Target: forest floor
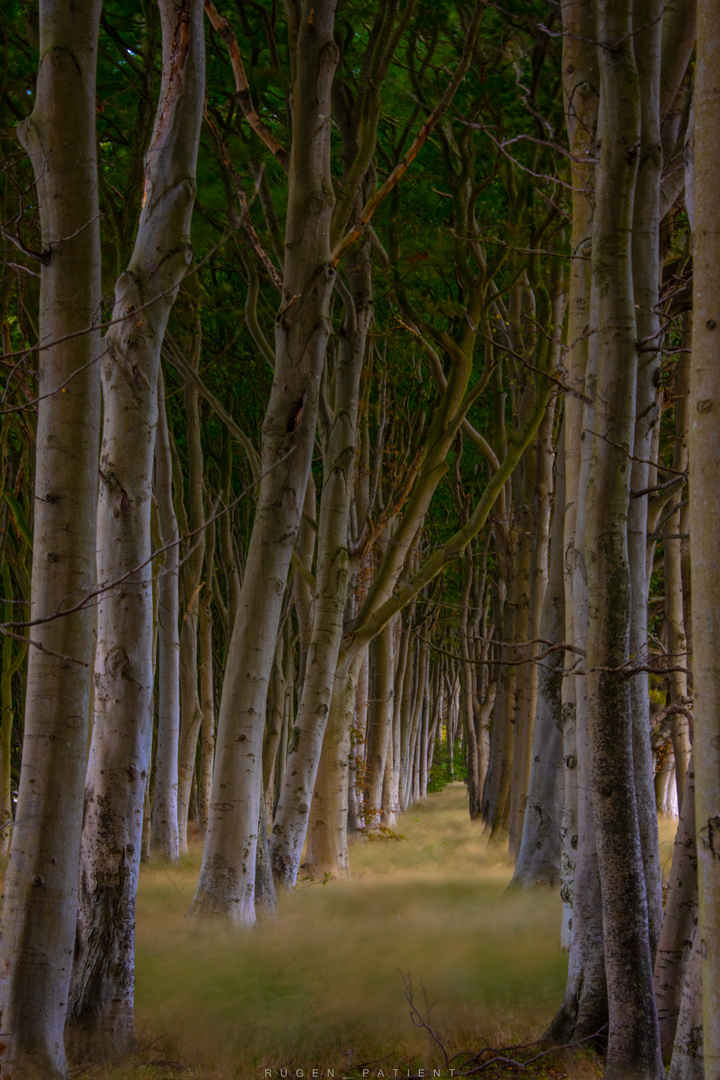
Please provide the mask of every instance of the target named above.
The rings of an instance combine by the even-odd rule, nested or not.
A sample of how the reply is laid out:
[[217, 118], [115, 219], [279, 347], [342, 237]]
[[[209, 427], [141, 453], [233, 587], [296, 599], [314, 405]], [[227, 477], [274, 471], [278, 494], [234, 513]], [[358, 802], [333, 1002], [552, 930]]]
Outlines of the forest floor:
[[[262, 921], [256, 930], [238, 933], [185, 920], [201, 861], [199, 839], [179, 869], [143, 868], [137, 908], [136, 1011], [140, 1050], [134, 1065], [120, 1070], [80, 1067], [72, 1071], [77, 1080], [119, 1080], [123, 1078], [221, 1080], [324, 1080], [328, 1077], [379, 1080], [458, 1075], [595, 1078], [602, 1074], [596, 1057], [582, 1050], [539, 1059], [524, 1069], [500, 1061], [479, 1070], [494, 1054], [488, 1051], [468, 1065], [468, 1058], [490, 1047], [504, 1057], [526, 1062], [537, 1050], [527, 1046], [545, 1029], [563, 995], [568, 959], [559, 947], [560, 903], [558, 895], [541, 891], [504, 893], [513, 871], [503, 852], [488, 848], [479, 825], [468, 821], [465, 787], [455, 783], [401, 817], [397, 839], [353, 843], [351, 882], [301, 883], [291, 895], [280, 897], [278, 917]], [[662, 841], [667, 852], [671, 832]]]

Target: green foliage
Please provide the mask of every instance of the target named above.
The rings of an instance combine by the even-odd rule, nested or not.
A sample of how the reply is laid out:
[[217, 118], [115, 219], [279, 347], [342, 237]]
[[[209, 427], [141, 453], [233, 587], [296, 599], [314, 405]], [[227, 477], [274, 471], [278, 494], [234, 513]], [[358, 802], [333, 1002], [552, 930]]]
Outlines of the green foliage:
[[431, 768], [428, 779], [428, 793], [434, 793], [442, 791], [448, 784], [458, 781], [466, 781], [467, 767], [465, 743], [455, 743], [452, 770], [445, 734], [443, 730], [443, 739], [436, 744]]

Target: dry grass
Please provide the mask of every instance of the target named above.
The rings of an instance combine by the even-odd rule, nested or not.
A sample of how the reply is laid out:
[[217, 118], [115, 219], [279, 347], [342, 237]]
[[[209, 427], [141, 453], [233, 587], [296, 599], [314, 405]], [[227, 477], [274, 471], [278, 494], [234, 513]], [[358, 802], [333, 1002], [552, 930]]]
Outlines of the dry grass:
[[185, 920], [199, 866], [199, 850], [195, 850], [178, 871], [146, 869], [141, 878], [137, 918], [137, 1030], [144, 1048], [135, 1071], [89, 1071], [87, 1077], [170, 1077], [184, 1074], [215, 1080], [264, 1080], [265, 1069], [305, 1070], [335, 1068], [337, 1076], [385, 1073], [439, 1067], [444, 1058], [427, 1032], [413, 1025], [401, 975], [411, 976], [416, 1004], [424, 1011], [423, 985], [432, 1008], [431, 1023], [449, 1052], [518, 1043], [537, 1036], [552, 1015], [565, 987], [566, 959], [558, 947], [559, 897], [542, 892], [503, 894], [512, 872], [509, 862], [480, 838], [480, 827], [467, 819], [465, 788], [456, 785], [436, 795], [401, 819], [402, 840], [355, 844], [352, 851], [353, 881], [323, 884], [302, 883], [292, 895], [281, 897], [279, 916], [248, 932], [234, 932]]

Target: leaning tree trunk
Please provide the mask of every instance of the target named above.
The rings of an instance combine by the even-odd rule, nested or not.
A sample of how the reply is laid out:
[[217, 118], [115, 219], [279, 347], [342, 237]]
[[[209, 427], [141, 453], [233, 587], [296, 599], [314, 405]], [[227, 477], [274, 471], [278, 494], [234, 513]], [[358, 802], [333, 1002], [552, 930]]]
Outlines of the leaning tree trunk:
[[694, 748], [699, 879], [699, 939], [702, 956], [703, 1028], [705, 1077], [716, 1077], [720, 1072], [720, 661], [717, 648], [720, 607], [720, 565], [717, 555], [717, 541], [720, 530], [720, 499], [717, 492], [720, 467], [720, 216], [717, 180], [720, 170], [720, 96], [716, 85], [720, 63], [720, 1], [698, 0], [698, 41], [695, 80], [695, 143], [693, 319], [690, 390], [689, 456], [690, 460], [690, 536], [693, 582], [692, 618], [694, 655], [695, 717]]
[[336, 274], [330, 255], [330, 222], [334, 201], [330, 161], [330, 90], [339, 52], [333, 38], [335, 0], [320, 0], [313, 9], [313, 19], [300, 18], [294, 5], [287, 5], [293, 63], [292, 116], [293, 143], [290, 157], [286, 250], [282, 303], [276, 319], [276, 363], [270, 399], [263, 426], [262, 453], [263, 473], [220, 705], [211, 804], [200, 876], [191, 909], [193, 916], [218, 916], [243, 925], [255, 922], [254, 886], [258, 823], [262, 788], [262, 748], [268, 688], [287, 577], [301, 515], [313, 450], [320, 380], [330, 328], [329, 301]]
[[[196, 187], [195, 170], [204, 95], [204, 42], [203, 9], [200, 0], [160, 0], [163, 41], [163, 76], [154, 129], [145, 165], [145, 194], [134, 251], [127, 270], [117, 281], [114, 317], [119, 322], [108, 331], [102, 371], [104, 411], [98, 514], [98, 575], [100, 582], [122, 582], [99, 597], [95, 671], [95, 716], [86, 783], [75, 956], [68, 1014], [68, 1035], [76, 1052], [122, 1059], [134, 1050], [134, 945], [135, 899], [140, 859], [144, 793], [148, 776], [152, 735], [153, 639], [150, 520], [160, 352], [169, 313], [192, 256], [189, 234]], [[123, 318], [142, 305], [144, 311], [131, 318]]]
[[1, 936], [0, 1011], [3, 1036], [0, 1045], [0, 1066], [3, 1076], [44, 1080], [69, 1076], [62, 1037], [72, 962], [77, 900], [77, 877], [91, 692], [94, 612], [90, 604], [60, 618], [52, 618], [65, 607], [78, 605], [94, 589], [95, 569], [100, 336], [93, 328], [101, 306], [100, 252], [95, 121], [95, 81], [100, 4], [97, 0], [58, 3], [40, 0], [40, 58], [34, 112], [18, 127], [18, 135], [31, 157], [37, 187], [44, 258], [40, 273], [39, 335], [43, 343], [60, 342], [40, 351], [35, 472], [34, 535], [30, 619], [50, 621], [35, 626], [29, 635], [41, 648], [31, 647], [28, 667], [22, 768], [0, 928]]
[[646, 883], [633, 758], [633, 718], [629, 681], [622, 667], [628, 663], [631, 625], [631, 588], [627, 526], [630, 496], [630, 472], [635, 422], [637, 352], [631, 252], [634, 198], [640, 138], [640, 95], [632, 42], [632, 4], [626, 0], [599, 0], [597, 24], [601, 81], [601, 154], [599, 163], [591, 265], [596, 299], [598, 361], [595, 424], [586, 498], [585, 557], [588, 587], [587, 703], [592, 770], [593, 807], [602, 893], [603, 927], [609, 1010], [607, 1078], [631, 1076], [652, 1080], [664, 1076], [653, 986]]

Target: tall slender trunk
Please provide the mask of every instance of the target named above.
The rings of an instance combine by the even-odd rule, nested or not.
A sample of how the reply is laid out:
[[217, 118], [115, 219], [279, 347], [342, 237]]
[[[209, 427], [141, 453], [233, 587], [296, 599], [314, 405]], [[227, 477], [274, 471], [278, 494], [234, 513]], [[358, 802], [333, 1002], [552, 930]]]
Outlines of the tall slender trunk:
[[[27, 643], [18, 643], [13, 658], [13, 639], [6, 635], [2, 647], [2, 674], [0, 684], [0, 701], [2, 720], [0, 726], [0, 812], [2, 824], [0, 828], [0, 851], [5, 853], [9, 850], [14, 815], [13, 808], [12, 773], [11, 766], [13, 725], [18, 703], [13, 700], [12, 685], [14, 677], [25, 661], [28, 647]], [[2, 571], [2, 580], [5, 599], [4, 616], [7, 623], [13, 622], [16, 613], [12, 602], [12, 585], [8, 562], [4, 561]]]
[[[548, 579], [549, 539], [552, 492], [553, 453], [552, 436], [555, 417], [555, 400], [549, 403], [547, 411], [539, 428], [536, 442], [532, 449], [536, 455], [535, 478], [532, 509], [527, 640], [534, 643], [542, 635], [539, 631]], [[538, 701], [539, 667], [535, 662], [526, 665], [524, 672], [526, 718], [513, 758], [515, 797], [513, 810], [514, 817], [511, 821], [510, 852], [517, 859], [521, 845], [530, 778], [532, 755], [533, 733]], [[526, 650], [533, 656], [542, 650], [538, 644], [530, 644]], [[554, 319], [556, 330], [562, 323], [564, 304], [561, 303], [559, 317]]]
[[702, 941], [697, 927], [690, 943], [690, 952], [685, 969], [678, 1017], [668, 1080], [704, 1080], [713, 1074], [706, 1071], [704, 1062], [703, 1033], [704, 1026], [703, 1003], [704, 998], [702, 974], [703, 962], [703, 954]]
[[276, 760], [282, 737], [286, 712], [286, 702], [287, 688], [284, 667], [286, 640], [284, 625], [277, 641], [269, 689], [265, 738], [263, 744], [263, 783], [267, 820], [272, 822], [279, 792], [275, 789]]
[[[531, 581], [532, 542], [531, 542], [533, 493], [537, 481], [536, 439], [526, 451], [518, 469], [513, 476], [517, 511], [518, 547], [511, 592], [513, 601], [513, 641], [527, 642], [530, 636], [530, 608], [534, 598], [534, 583]], [[531, 743], [532, 722], [535, 715], [531, 715], [531, 669], [535, 669], [532, 663], [515, 666], [512, 714], [513, 749], [511, 760], [506, 824], [509, 853], [516, 858], [521, 836], [522, 822], [524, 817]], [[535, 543], [540, 543], [540, 536], [534, 536], [532, 539]], [[517, 660], [518, 654], [515, 652], [512, 658]], [[500, 832], [494, 839], [500, 840]]]
[[306, 834], [311, 801], [332, 694], [348, 592], [348, 535], [357, 451], [360, 380], [372, 310], [371, 282], [368, 245], [364, 245], [360, 252], [346, 260], [350, 286], [344, 300], [345, 310], [335, 370], [331, 373], [334, 390], [330, 428], [325, 437], [323, 480], [318, 527], [317, 580], [312, 629], [298, 713], [289, 744], [287, 781], [281, 792], [272, 832], [271, 849], [275, 879], [287, 888], [294, 887]]
[[[188, 523], [192, 534], [184, 555], [181, 573], [181, 590], [182, 604], [180, 634], [180, 731], [178, 747], [178, 821], [180, 853], [188, 853], [187, 830], [193, 796], [197, 798], [196, 760], [198, 739], [203, 721], [198, 682], [198, 638], [200, 593], [203, 586], [202, 575], [207, 537], [204, 529], [205, 517], [199, 392], [195, 386], [189, 383], [185, 386], [185, 409], [188, 456]], [[200, 320], [198, 312], [190, 361], [193, 368], [198, 370], [202, 341]]]
[[[95, 84], [100, 3], [93, 0], [59, 4], [45, 0], [40, 3], [40, 59], [33, 112], [18, 128], [19, 138], [31, 157], [40, 211], [42, 245], [47, 256], [40, 270], [39, 335], [44, 342], [63, 340], [40, 353], [35, 470], [34, 538], [30, 619], [46, 619], [91, 592], [95, 579], [95, 530], [99, 420], [100, 333], [87, 330], [97, 322], [101, 297], [98, 192], [95, 126]], [[0, 1053], [2, 1074], [41, 1080], [68, 1076], [63, 1037], [75, 929], [78, 864], [91, 692], [94, 612], [89, 605], [74, 613], [34, 627], [31, 636], [42, 648], [31, 648], [28, 665], [21, 776], [0, 927], [1, 942], [0, 1013], [3, 1035]]]
[[207, 826], [214, 759], [215, 729], [214, 685], [212, 596], [215, 567], [215, 523], [210, 523], [207, 527], [205, 542], [206, 552], [206, 579], [199, 598], [200, 682], [200, 702], [203, 715], [199, 794], [200, 823], [203, 828]]
[[362, 653], [353, 657], [341, 656], [334, 683], [333, 696], [320, 758], [307, 834], [306, 862], [301, 868], [317, 881], [331, 877], [343, 878], [350, 876], [347, 840], [347, 774], [350, 733], [357, 691], [357, 677], [362, 660]]
[[[569, 950], [568, 976], [564, 1000], [545, 1036], [555, 1042], [567, 1042], [593, 1034], [607, 1022], [607, 999], [595, 830], [590, 795], [590, 765], [587, 741], [585, 678], [571, 674], [578, 668], [579, 653], [567, 651], [562, 691], [564, 804], [561, 832], [561, 894], [563, 905], [561, 941]], [[567, 132], [573, 156], [571, 171], [573, 184], [571, 249], [575, 257], [570, 266], [568, 320], [568, 381], [575, 391], [595, 396], [594, 370], [590, 362], [591, 327], [596, 324], [591, 312], [589, 259], [593, 214], [594, 167], [599, 88], [593, 5], [578, 0], [563, 7], [563, 84]], [[569, 394], [565, 400], [565, 461], [566, 483], [564, 538], [565, 614], [565, 640], [579, 650], [584, 647], [587, 625], [587, 596], [584, 551], [586, 478], [589, 440], [585, 431], [594, 429], [594, 411], [577, 397]]]
[[698, 0], [698, 39], [695, 78], [695, 135], [693, 321], [690, 387], [689, 455], [690, 459], [690, 537], [693, 583], [692, 621], [693, 629], [695, 705], [694, 749], [699, 877], [699, 947], [702, 954], [703, 1037], [705, 1075], [712, 1078], [720, 1073], [720, 846], [717, 838], [720, 827], [720, 660], [717, 649], [720, 602], [720, 566], [717, 556], [717, 540], [720, 530], [718, 486], [720, 471], [720, 428], [717, 423], [720, 406], [720, 210], [716, 181], [720, 171], [720, 98], [717, 91], [717, 73], [720, 69], [719, 0]]
[[[654, 484], [650, 462], [657, 453], [660, 410], [657, 387], [661, 355], [652, 348], [660, 333], [659, 305], [660, 265], [660, 187], [663, 161], [660, 122], [660, 88], [663, 0], [633, 0], [634, 53], [636, 57], [640, 102], [640, 153], [633, 209], [631, 251], [637, 341], [646, 342], [637, 355], [636, 408], [627, 531], [631, 597], [630, 654], [637, 658], [648, 657], [648, 601], [649, 589], [647, 528], [648, 514], [648, 494], [641, 494]], [[649, 691], [647, 671], [631, 676], [632, 754], [639, 827], [646, 886], [651, 957], [654, 962], [662, 919], [662, 891], [652, 749], [650, 744]]]
[[388, 623], [381, 633], [376, 636], [370, 646], [370, 703], [368, 723], [366, 788], [367, 796], [365, 815], [368, 828], [376, 828], [380, 825], [382, 805], [383, 783], [394, 712], [394, 658], [393, 654], [394, 624]]
[[293, 63], [292, 128], [283, 294], [276, 322], [276, 361], [270, 400], [263, 425], [262, 456], [263, 472], [236, 621], [233, 630], [220, 708], [210, 813], [199, 880], [191, 909], [193, 915], [216, 915], [244, 925], [254, 923], [254, 875], [262, 781], [262, 745], [269, 679], [292, 551], [296, 540], [312, 457], [321, 375], [330, 328], [329, 301], [336, 274], [330, 258], [330, 223], [334, 200], [330, 163], [330, 90], [339, 52], [333, 38], [335, 0], [321, 0], [313, 7], [313, 19], [301, 18], [299, 7], [286, 3]]
[[462, 703], [467, 742], [467, 767], [466, 780], [468, 792], [469, 815], [472, 821], [481, 815], [482, 791], [480, 785], [480, 755], [477, 736], [474, 703], [474, 672], [471, 664], [468, 640], [468, 609], [473, 576], [473, 561], [472, 548], [470, 544], [464, 553], [465, 569], [465, 577], [461, 599], [459, 627], [460, 633]]
[[[532, 740], [532, 761], [521, 843], [512, 883], [526, 885], [544, 884], [555, 885], [560, 883], [561, 854], [561, 829], [564, 801], [562, 690], [564, 654], [559, 649], [545, 658], [539, 670], [537, 708]], [[565, 478], [563, 436], [563, 431], [559, 448], [554, 513], [552, 528], [549, 580], [545, 594], [538, 637], [560, 645], [564, 637], [565, 619], [563, 534], [565, 514]]]
[[169, 436], [164, 380], [160, 372], [157, 434], [155, 452], [155, 491], [161, 547], [167, 545], [158, 583], [158, 623], [157, 644], [158, 666], [158, 723], [155, 759], [155, 782], [152, 816], [151, 855], [174, 863], [179, 860], [179, 846], [177, 800], [178, 780], [178, 746], [180, 715], [179, 652], [179, 532], [173, 502], [172, 479], [172, 460]]
[[411, 632], [404, 617], [396, 619], [395, 665], [392, 728], [388, 751], [388, 759], [383, 792], [384, 824], [390, 827], [395, 827], [398, 816], [401, 812], [400, 799], [400, 791], [402, 762], [401, 723], [403, 688], [408, 661]]
[[601, 148], [593, 233], [592, 272], [597, 309], [597, 386], [594, 435], [586, 495], [585, 552], [588, 588], [587, 700], [592, 769], [593, 807], [602, 892], [603, 926], [609, 1009], [607, 1079], [630, 1075], [651, 1079], [664, 1076], [653, 987], [646, 879], [639, 814], [644, 808], [645, 793], [636, 787], [631, 689], [621, 668], [629, 660], [632, 602], [627, 530], [630, 498], [630, 469], [635, 423], [637, 364], [636, 327], [631, 254], [633, 207], [640, 141], [640, 92], [633, 50], [632, 4], [624, 0], [599, 0], [597, 26], [601, 80]]
[[[688, 678], [686, 672], [688, 656], [683, 598], [682, 553], [682, 521], [680, 507], [681, 493], [671, 498], [670, 507], [676, 506], [677, 510], [669, 516], [663, 531], [666, 630], [670, 672], [668, 676], [668, 704], [688, 704]], [[676, 421], [675, 426], [675, 443], [673, 453], [673, 468], [677, 474], [688, 469], [687, 439], [688, 433], [689, 358], [686, 353], [679, 361], [674, 387]], [[678, 806], [682, 808], [685, 783], [691, 749], [689, 723], [686, 714], [678, 712], [673, 715], [672, 737]], [[690, 335], [686, 333], [683, 338], [689, 345]]]
[[654, 971], [655, 987], [663, 1055], [668, 1058], [672, 1052], [688, 962], [698, 920], [697, 862], [695, 823], [695, 795], [694, 774], [692, 761], [687, 775], [686, 796], [683, 802], [674, 844], [667, 899]]
[[[407, 777], [411, 767], [410, 754], [410, 747], [413, 719], [414, 697], [414, 688], [417, 675], [420, 643], [413, 635], [413, 639], [408, 646], [408, 652], [402, 688], [402, 700], [400, 704], [400, 762], [399, 773], [400, 811], [404, 812], [407, 808]], [[411, 610], [407, 615], [411, 626], [415, 610]], [[448, 727], [448, 739], [450, 750], [453, 744]]]
[[140, 858], [144, 793], [149, 771], [152, 729], [153, 627], [151, 579], [151, 490], [157, 417], [157, 391], [161, 347], [169, 313], [192, 256], [189, 235], [195, 192], [195, 169], [204, 95], [204, 42], [203, 9], [199, 0], [162, 0], [160, 7], [163, 41], [163, 76], [154, 129], [145, 167], [145, 195], [135, 247], [127, 271], [117, 280], [114, 319], [144, 304], [143, 315], [119, 322], [108, 331], [102, 373], [104, 412], [98, 512], [98, 576], [102, 582], [122, 581], [121, 585], [102, 594], [98, 607], [98, 637], [95, 665], [95, 719], [86, 781], [75, 958], [68, 1014], [68, 1036], [77, 1052], [123, 1058], [134, 1050], [134, 946], [135, 900]]

